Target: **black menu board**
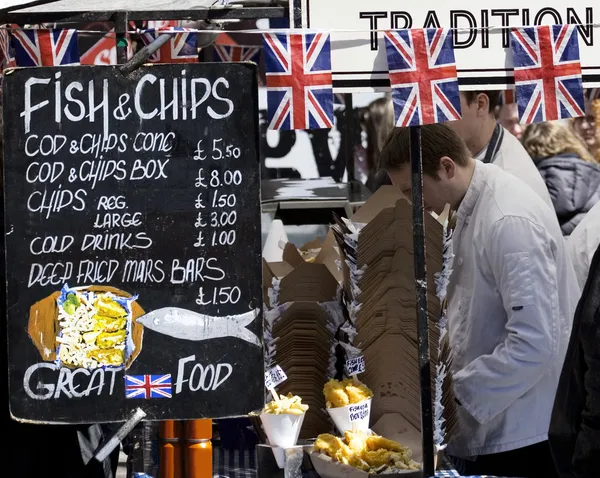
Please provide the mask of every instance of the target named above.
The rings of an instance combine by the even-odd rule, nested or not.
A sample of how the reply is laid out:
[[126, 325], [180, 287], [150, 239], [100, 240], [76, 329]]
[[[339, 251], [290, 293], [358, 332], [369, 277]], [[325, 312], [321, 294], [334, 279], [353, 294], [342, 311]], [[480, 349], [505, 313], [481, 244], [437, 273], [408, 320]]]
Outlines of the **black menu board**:
[[3, 88], [6, 248], [7, 263], [9, 384], [11, 414], [19, 420], [72, 423], [121, 421], [140, 406], [150, 419], [218, 418], [245, 414], [263, 405], [263, 380], [260, 206], [256, 68], [253, 64], [205, 64], [145, 66], [124, 77], [118, 67], [59, 67], [17, 69], [6, 73]]

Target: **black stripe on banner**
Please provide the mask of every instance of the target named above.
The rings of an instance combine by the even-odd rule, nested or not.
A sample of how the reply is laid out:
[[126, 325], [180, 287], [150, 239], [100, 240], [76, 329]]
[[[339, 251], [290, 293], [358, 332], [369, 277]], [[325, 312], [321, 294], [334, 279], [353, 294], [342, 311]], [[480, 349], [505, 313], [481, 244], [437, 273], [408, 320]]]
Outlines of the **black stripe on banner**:
[[[333, 88], [390, 88], [390, 81], [386, 78], [380, 79], [354, 79], [332, 80]], [[458, 78], [459, 85], [466, 86], [489, 85], [497, 85], [501, 87], [508, 85], [514, 85], [514, 77], [483, 77], [479, 78], [473, 77], [467, 78]], [[600, 83], [600, 74], [594, 74], [586, 75], [582, 75], [583, 83]]]

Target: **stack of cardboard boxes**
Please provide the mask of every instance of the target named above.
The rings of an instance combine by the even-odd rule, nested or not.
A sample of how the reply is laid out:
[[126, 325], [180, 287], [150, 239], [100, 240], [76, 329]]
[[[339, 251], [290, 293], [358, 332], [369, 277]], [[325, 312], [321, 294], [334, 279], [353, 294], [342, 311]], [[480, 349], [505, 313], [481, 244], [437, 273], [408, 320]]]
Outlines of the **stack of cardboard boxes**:
[[299, 250], [291, 243], [285, 244], [282, 262], [263, 262], [263, 274], [264, 296], [266, 305], [265, 326], [266, 368], [280, 365], [289, 378], [277, 387], [278, 393], [299, 395], [309, 408], [304, 421], [300, 438], [315, 438], [318, 434], [331, 431], [332, 424], [325, 410], [323, 386], [335, 373], [336, 359], [335, 354], [336, 334], [344, 319], [339, 300], [339, 272], [335, 263], [337, 257], [333, 237], [329, 236], [324, 243], [309, 244]]
[[[418, 432], [421, 427], [420, 394], [421, 389], [418, 359], [417, 321], [416, 316], [412, 216], [412, 205], [399, 191], [391, 186], [381, 187], [348, 221], [338, 220], [333, 229], [342, 253], [343, 284], [350, 317], [357, 332], [353, 342], [365, 358], [366, 370], [359, 378], [375, 392], [372, 403], [371, 420], [374, 424], [386, 414], [398, 414]], [[432, 381], [434, 381], [439, 352], [440, 332], [438, 323], [441, 311], [440, 302], [436, 294], [436, 274], [441, 271], [443, 262], [443, 225], [431, 215], [425, 213], [425, 223], [429, 334]]]

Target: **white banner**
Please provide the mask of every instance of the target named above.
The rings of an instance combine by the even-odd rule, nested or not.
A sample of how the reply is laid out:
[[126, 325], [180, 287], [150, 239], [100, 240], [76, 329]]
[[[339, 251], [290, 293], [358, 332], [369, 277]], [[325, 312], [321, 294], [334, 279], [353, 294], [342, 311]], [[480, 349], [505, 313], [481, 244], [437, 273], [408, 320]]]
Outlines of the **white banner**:
[[302, 0], [302, 26], [310, 29], [331, 31], [331, 45], [334, 92], [364, 91], [384, 91], [390, 89], [383, 31], [393, 29], [418, 28], [455, 28], [454, 45], [460, 88], [464, 90], [483, 89], [510, 89], [512, 81], [512, 60], [509, 44], [509, 29], [501, 27], [546, 24], [579, 24], [579, 39], [584, 87], [600, 87], [600, 3], [596, 0], [573, 0], [567, 4], [553, 0], [504, 1], [456, 0], [442, 2], [383, 0]]

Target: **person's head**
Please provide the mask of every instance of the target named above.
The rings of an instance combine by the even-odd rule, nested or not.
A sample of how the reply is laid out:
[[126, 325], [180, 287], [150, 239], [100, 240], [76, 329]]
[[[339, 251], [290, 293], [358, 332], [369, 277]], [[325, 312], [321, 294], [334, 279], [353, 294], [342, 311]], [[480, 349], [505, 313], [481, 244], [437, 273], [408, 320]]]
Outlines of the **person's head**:
[[478, 154], [488, 143], [496, 123], [495, 114], [495, 110], [499, 103], [500, 99], [500, 91], [460, 91], [460, 99], [462, 118], [457, 121], [447, 122], [448, 126], [456, 132], [463, 140], [473, 155]]
[[[447, 203], [455, 208], [464, 196], [470, 183], [475, 162], [466, 146], [457, 133], [444, 124], [434, 124], [421, 127], [421, 142], [423, 173], [423, 194], [424, 204], [427, 210], [440, 214]], [[412, 186], [411, 177], [410, 128], [394, 128], [384, 144], [380, 157], [381, 167], [387, 170], [394, 186], [398, 188], [410, 199]]]
[[499, 106], [496, 111], [497, 121], [512, 134], [520, 140], [523, 133], [523, 127], [520, 123], [518, 112], [518, 107], [516, 103], [507, 103]]
[[596, 134], [595, 119], [592, 102], [593, 102], [593, 98], [588, 94], [585, 99], [585, 116], [574, 118], [572, 121], [573, 128], [585, 143], [587, 148], [593, 156], [597, 155], [600, 148], [600, 142]]
[[379, 155], [386, 138], [394, 126], [394, 114], [392, 100], [386, 96], [373, 101], [363, 110], [361, 118], [361, 124], [367, 136], [367, 165], [369, 172], [379, 170]]
[[522, 136], [522, 144], [532, 159], [537, 160], [558, 155], [567, 153], [574, 154], [587, 161], [594, 161], [586, 147], [570, 126], [559, 121], [552, 121], [541, 123], [531, 124], [526, 127]]

